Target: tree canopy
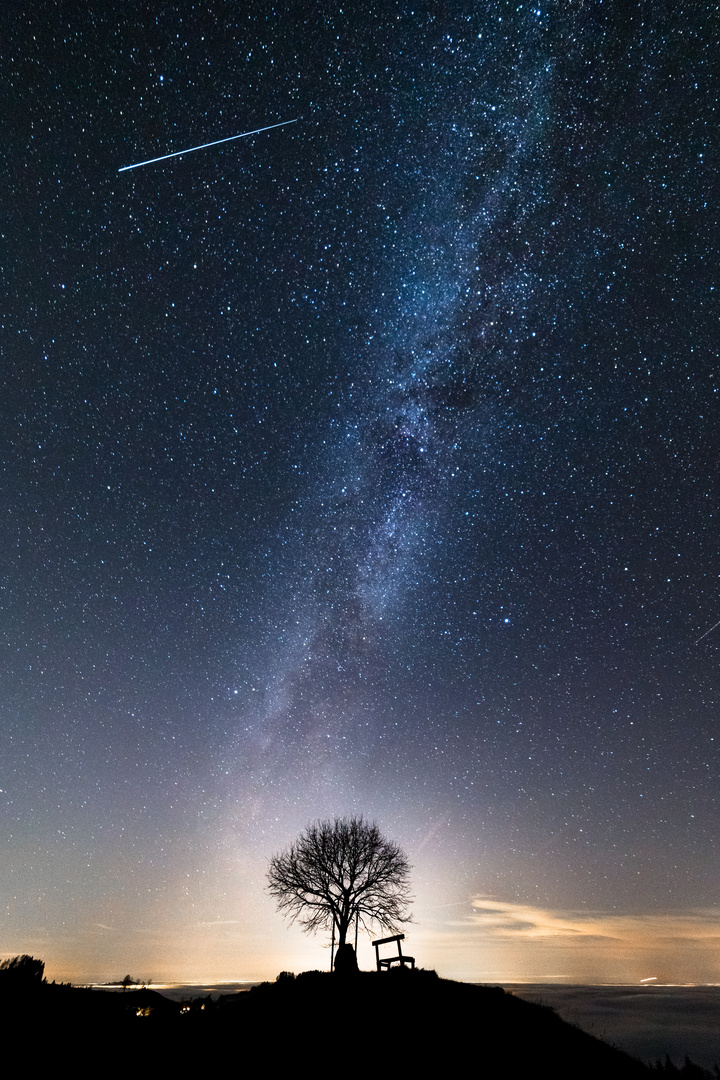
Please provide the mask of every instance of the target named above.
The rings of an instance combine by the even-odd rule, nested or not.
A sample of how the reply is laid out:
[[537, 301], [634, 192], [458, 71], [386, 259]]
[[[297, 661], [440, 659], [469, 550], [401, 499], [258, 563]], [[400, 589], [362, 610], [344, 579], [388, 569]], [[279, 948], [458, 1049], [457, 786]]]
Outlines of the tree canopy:
[[44, 961], [35, 958], [27, 954], [23, 954], [0, 962], [0, 982], [10, 982], [14, 985], [25, 984], [42, 983], [44, 974]]
[[278, 909], [292, 922], [297, 920], [306, 932], [336, 929], [339, 949], [345, 945], [348, 931], [355, 918], [365, 930], [375, 925], [392, 933], [398, 932], [401, 924], [410, 921], [409, 864], [403, 851], [394, 843], [385, 839], [376, 824], [365, 821], [362, 816], [315, 822], [307, 827], [289, 848], [271, 858], [267, 876], [269, 891], [276, 901]]

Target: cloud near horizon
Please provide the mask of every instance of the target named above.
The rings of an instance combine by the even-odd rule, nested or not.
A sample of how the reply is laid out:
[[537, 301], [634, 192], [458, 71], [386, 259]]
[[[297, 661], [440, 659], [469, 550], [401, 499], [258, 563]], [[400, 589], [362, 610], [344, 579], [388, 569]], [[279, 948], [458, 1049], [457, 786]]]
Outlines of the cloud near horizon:
[[473, 913], [445, 924], [443, 960], [462, 964], [464, 978], [486, 979], [491, 976], [506, 981], [554, 979], [588, 982], [638, 982], [643, 978], [657, 977], [660, 982], [720, 982], [720, 909], [701, 909], [643, 915], [554, 909], [478, 896], [472, 900]]
[[569, 944], [580, 939], [611, 941], [637, 945], [641, 942], [669, 940], [701, 943], [705, 946], [713, 943], [720, 949], [720, 909], [702, 909], [677, 913], [637, 915], [596, 912], [550, 910], [532, 905], [498, 901], [484, 897], [475, 897], [472, 902], [474, 912], [470, 919], [471, 924], [482, 928], [489, 937], [509, 939], [566, 938]]

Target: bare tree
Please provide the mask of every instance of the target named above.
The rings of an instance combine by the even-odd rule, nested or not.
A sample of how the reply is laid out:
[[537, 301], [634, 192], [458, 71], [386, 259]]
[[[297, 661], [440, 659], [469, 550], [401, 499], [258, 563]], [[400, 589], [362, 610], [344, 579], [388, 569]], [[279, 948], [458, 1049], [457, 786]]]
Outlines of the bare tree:
[[385, 839], [375, 824], [353, 817], [311, 824], [288, 849], [271, 859], [268, 874], [269, 891], [276, 901], [278, 909], [292, 921], [297, 920], [305, 931], [313, 933], [335, 927], [338, 937], [338, 953], [345, 944], [349, 927], [357, 917], [359, 924], [368, 929], [374, 924], [393, 933], [398, 932], [400, 924], [410, 921], [409, 865], [405, 855], [397, 845]]

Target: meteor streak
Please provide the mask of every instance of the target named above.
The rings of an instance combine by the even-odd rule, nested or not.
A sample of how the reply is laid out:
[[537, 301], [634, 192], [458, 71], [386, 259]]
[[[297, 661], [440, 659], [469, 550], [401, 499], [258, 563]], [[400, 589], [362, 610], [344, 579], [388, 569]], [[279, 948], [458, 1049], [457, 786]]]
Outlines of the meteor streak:
[[281, 122], [243, 133], [210, 142], [191, 148], [178, 151], [119, 168], [118, 172], [128, 171], [145, 165], [158, 162], [177, 156], [196, 151], [233, 140], [238, 139], [297, 122], [297, 118], [287, 121]]
[[701, 641], [709, 634], [718, 626], [720, 626], [720, 620], [719, 620], [696, 640], [695, 645], [697, 645]]

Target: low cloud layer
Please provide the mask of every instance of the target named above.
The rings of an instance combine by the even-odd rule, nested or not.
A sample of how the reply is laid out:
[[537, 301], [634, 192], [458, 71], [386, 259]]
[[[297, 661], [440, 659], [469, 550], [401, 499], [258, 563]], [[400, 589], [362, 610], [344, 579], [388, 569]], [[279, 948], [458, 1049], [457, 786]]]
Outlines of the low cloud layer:
[[449, 925], [445, 949], [465, 958], [464, 977], [472, 977], [472, 966], [477, 965], [476, 978], [496, 978], [500, 980], [553, 979], [571, 981], [632, 982], [655, 977], [662, 982], [720, 982], [720, 910], [710, 909], [642, 915], [555, 910], [527, 904], [520, 904], [479, 896], [472, 900], [472, 914]]
[[579, 939], [603, 939], [635, 945], [650, 938], [675, 943], [681, 941], [707, 944], [712, 943], [720, 949], [720, 911], [712, 909], [678, 913], [642, 915], [621, 915], [599, 912], [568, 912], [546, 909], [529, 905], [501, 902], [481, 897], [473, 899], [474, 923], [496, 938], [565, 938], [569, 942]]

